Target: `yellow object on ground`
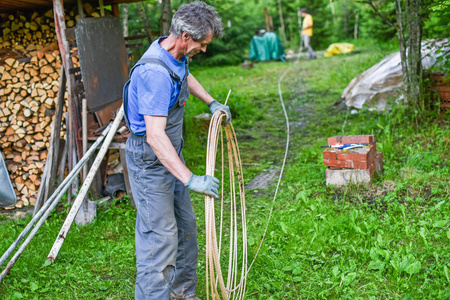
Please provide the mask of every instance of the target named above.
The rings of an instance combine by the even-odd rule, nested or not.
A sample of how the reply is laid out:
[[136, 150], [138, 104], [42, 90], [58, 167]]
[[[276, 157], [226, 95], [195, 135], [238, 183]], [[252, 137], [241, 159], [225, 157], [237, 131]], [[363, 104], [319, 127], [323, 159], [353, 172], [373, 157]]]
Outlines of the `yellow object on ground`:
[[332, 43], [327, 49], [324, 55], [326, 57], [328, 57], [341, 54], [349, 53], [353, 51], [354, 49], [354, 45], [349, 43]]

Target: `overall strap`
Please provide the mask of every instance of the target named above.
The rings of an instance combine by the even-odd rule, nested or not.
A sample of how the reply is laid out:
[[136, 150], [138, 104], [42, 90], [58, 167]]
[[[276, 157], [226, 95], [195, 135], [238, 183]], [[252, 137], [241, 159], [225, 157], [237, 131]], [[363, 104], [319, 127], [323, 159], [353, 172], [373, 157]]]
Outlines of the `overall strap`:
[[166, 69], [170, 75], [172, 79], [173, 79], [176, 81], [181, 82], [181, 78], [170, 69], [161, 59], [154, 57], [144, 57], [146, 58], [141, 58], [133, 67], [130, 72], [129, 78], [131, 78], [132, 73], [137, 66], [148, 63], [153, 64], [159, 65]]

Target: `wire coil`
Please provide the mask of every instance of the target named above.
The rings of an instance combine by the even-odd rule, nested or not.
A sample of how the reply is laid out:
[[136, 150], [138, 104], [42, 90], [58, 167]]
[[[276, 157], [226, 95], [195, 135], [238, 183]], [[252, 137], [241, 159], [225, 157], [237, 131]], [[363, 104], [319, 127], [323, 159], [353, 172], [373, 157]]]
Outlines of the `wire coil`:
[[[244, 182], [238, 145], [234, 129], [231, 123], [223, 127], [221, 122], [225, 116], [224, 112], [218, 111], [213, 114], [210, 124], [208, 136], [206, 170], [206, 174], [214, 176], [219, 135], [221, 137], [222, 153], [222, 188], [220, 206], [220, 213], [219, 236], [217, 236], [216, 225], [215, 207], [217, 202], [210, 196], [205, 197], [206, 250], [206, 277], [207, 299], [239, 299], [243, 299], [245, 294], [247, 271], [247, 236]], [[228, 154], [228, 163], [230, 183], [230, 195], [229, 210], [229, 227], [228, 234], [223, 234], [224, 212], [224, 190], [223, 186], [224, 174], [223, 130], [225, 132]], [[229, 245], [229, 249], [227, 278], [225, 282], [220, 259], [221, 255], [222, 242], [226, 239]], [[237, 177], [239, 191], [239, 200], [236, 196], [236, 190], [235, 173]]]

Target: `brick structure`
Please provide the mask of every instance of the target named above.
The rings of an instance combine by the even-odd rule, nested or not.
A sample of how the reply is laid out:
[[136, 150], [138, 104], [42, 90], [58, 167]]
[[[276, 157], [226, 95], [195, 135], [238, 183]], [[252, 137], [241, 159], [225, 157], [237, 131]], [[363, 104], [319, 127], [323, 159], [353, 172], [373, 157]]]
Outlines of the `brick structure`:
[[375, 171], [382, 172], [383, 168], [382, 157], [382, 153], [376, 151], [376, 140], [375, 135], [352, 135], [350, 136], [337, 136], [328, 138], [328, 145], [345, 144], [364, 144], [363, 148], [355, 148], [347, 150], [339, 149], [330, 147], [325, 149], [323, 152], [324, 165], [328, 167], [326, 171], [326, 175], [327, 185], [345, 185], [349, 183], [353, 183], [370, 182], [373, 178]]

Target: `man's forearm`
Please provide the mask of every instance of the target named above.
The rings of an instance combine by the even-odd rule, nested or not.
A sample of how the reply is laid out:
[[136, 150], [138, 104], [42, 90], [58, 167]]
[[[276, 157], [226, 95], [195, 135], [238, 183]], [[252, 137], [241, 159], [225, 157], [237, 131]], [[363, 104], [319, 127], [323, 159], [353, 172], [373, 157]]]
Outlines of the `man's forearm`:
[[214, 99], [202, 86], [196, 79], [192, 74], [189, 74], [188, 79], [188, 88], [190, 93], [194, 96], [202, 101], [207, 104], [211, 103]]
[[147, 142], [153, 150], [161, 163], [166, 167], [168, 171], [184, 184], [186, 184], [191, 176], [191, 172], [184, 164], [179, 157], [169, 138], [165, 132], [166, 118], [164, 117], [160, 117], [144, 116], [147, 134]]

